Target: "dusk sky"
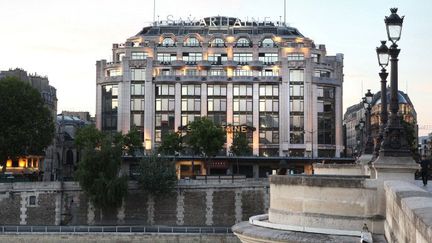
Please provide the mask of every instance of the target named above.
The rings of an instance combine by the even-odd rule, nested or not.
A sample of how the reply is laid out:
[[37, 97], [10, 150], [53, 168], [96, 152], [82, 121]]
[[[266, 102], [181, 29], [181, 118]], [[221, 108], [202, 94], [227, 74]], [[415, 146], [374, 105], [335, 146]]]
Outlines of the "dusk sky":
[[[153, 0], [10, 0], [0, 0], [0, 48], [1, 52], [0, 71], [20, 67], [29, 72], [48, 76], [51, 85], [57, 88], [58, 110], [87, 111], [94, 115], [96, 99], [95, 88], [95, 64], [97, 60], [104, 59], [111, 60], [112, 43], [122, 43], [129, 37], [133, 36], [153, 20]], [[305, 36], [311, 38], [317, 44], [325, 44], [329, 55], [344, 53], [344, 109], [360, 100], [368, 88], [374, 93], [380, 90], [379, 73], [375, 49], [386, 36], [384, 17], [390, 13], [389, 7], [399, 7], [398, 13], [405, 16], [401, 39], [398, 44], [402, 50], [399, 59], [399, 89], [408, 93], [418, 114], [419, 136], [432, 132], [432, 113], [429, 109], [432, 102], [432, 85], [430, 75], [432, 52], [432, 0], [426, 0], [324, 0], [287, 0], [287, 24], [296, 28]], [[276, 21], [283, 15], [283, 0], [260, 1], [256, 0], [220, 0], [214, 1], [200, 0], [156, 0], [156, 15], [165, 20], [168, 15], [185, 18], [190, 15], [196, 18], [221, 15], [242, 18], [248, 17], [269, 18]]]

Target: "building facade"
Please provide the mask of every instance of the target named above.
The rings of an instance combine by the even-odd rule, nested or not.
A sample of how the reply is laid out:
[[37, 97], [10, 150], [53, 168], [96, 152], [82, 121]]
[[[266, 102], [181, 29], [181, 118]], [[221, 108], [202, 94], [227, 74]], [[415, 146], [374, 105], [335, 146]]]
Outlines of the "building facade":
[[[345, 144], [347, 156], [359, 155], [367, 139], [365, 132], [359, 124], [361, 120], [366, 121], [363, 103], [358, 103], [347, 108], [347, 110], [344, 115], [344, 121], [343, 121], [346, 131]], [[413, 105], [407, 93], [400, 91], [398, 92], [399, 108], [399, 116], [406, 122], [412, 125], [414, 129], [416, 141], [417, 141], [418, 136], [417, 115]], [[378, 92], [373, 96], [371, 112], [371, 135], [375, 144], [379, 134], [381, 106], [381, 92]], [[390, 90], [387, 91], [387, 100], [390, 101]], [[389, 115], [390, 114], [389, 105], [388, 106]]]
[[[145, 27], [137, 34], [127, 39], [125, 43], [112, 45], [112, 63], [105, 60], [97, 61], [97, 90], [96, 127], [104, 131], [115, 131], [126, 132], [135, 125], [141, 133], [145, 149], [151, 151], [159, 146], [163, 134], [170, 131], [176, 131], [198, 117], [206, 116], [221, 126], [248, 126], [247, 132], [254, 155], [258, 156], [339, 157], [343, 149], [342, 120], [343, 55], [327, 56], [325, 46], [317, 45], [294, 28], [267, 22], [243, 22], [236, 18], [220, 17], [209, 17], [196, 22], [159, 24]], [[233, 139], [233, 135], [228, 128], [224, 154], [229, 155], [229, 148]]]

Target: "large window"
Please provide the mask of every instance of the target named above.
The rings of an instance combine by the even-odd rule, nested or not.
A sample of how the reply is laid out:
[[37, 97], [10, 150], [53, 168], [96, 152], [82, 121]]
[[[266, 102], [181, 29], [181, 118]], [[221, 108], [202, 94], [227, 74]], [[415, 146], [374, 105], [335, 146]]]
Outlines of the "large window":
[[131, 69], [131, 80], [141, 80], [139, 81], [145, 80], [146, 73], [146, 69]]
[[174, 111], [175, 105], [175, 99], [173, 98], [157, 98], [156, 101], [156, 111]]
[[184, 46], [191, 47], [196, 47], [200, 46], [200, 43], [198, 39], [194, 37], [189, 37], [189, 39], [188, 37], [184, 43]]
[[275, 46], [275, 45], [274, 41], [270, 38], [265, 38], [261, 43], [261, 47], [265, 47], [269, 48], [270, 46], [270, 48]]
[[233, 76], [252, 76], [252, 70], [244, 69], [235, 69], [233, 73]]
[[268, 76], [266, 77], [271, 76], [279, 76], [279, 69], [263, 69], [262, 71], [258, 73], [260, 77], [261, 76], [265, 76], [263, 77]]
[[131, 84], [131, 95], [144, 95], [144, 87], [145, 87], [144, 83], [134, 83], [136, 84]]
[[144, 109], [144, 99], [134, 98], [132, 99], [131, 100], [131, 111], [143, 111]]
[[105, 131], [109, 131], [113, 132], [117, 130], [117, 121], [118, 99], [118, 86], [116, 85], [104, 85], [106, 86], [102, 86], [102, 130]]
[[208, 73], [209, 75], [210, 76], [225, 76], [227, 75], [225, 70], [221, 69], [211, 69], [211, 71], [210, 69]]
[[174, 131], [174, 122], [175, 112], [174, 114], [175, 106], [175, 86], [172, 84], [157, 84], [155, 92], [156, 93], [155, 102], [155, 141], [157, 144], [161, 142], [161, 138], [166, 134]]
[[111, 77], [120, 76], [122, 75], [122, 71], [119, 69], [109, 69], [111, 70], [107, 70], [107, 76]]
[[144, 52], [132, 52], [131, 55], [131, 59], [134, 60], [142, 60], [147, 59], [148, 55], [148, 53]]
[[302, 53], [290, 53], [292, 54], [288, 54], [287, 57], [288, 61], [303, 61], [304, 59], [304, 54]]
[[223, 39], [221, 38], [214, 38], [210, 43], [210, 47], [225, 47], [225, 43]]
[[156, 95], [159, 96], [174, 96], [175, 94], [175, 89], [174, 85], [163, 84], [159, 84], [157, 85], [156, 86]]
[[277, 155], [278, 149], [274, 147], [279, 143], [279, 85], [259, 85], [259, 125], [260, 129], [259, 136], [260, 144], [259, 149], [261, 155], [267, 154], [267, 156], [272, 155]]
[[208, 96], [226, 96], [226, 86], [224, 85], [208, 85], [207, 89], [208, 93]]
[[183, 53], [183, 61], [185, 61], [186, 63], [193, 64], [197, 64], [195, 63], [202, 60], [202, 53], [194, 52], [190, 53]]
[[290, 96], [293, 97], [303, 97], [304, 95], [304, 85], [299, 84], [297, 85], [290, 85]]
[[182, 96], [200, 96], [201, 94], [201, 85], [182, 85]]
[[247, 64], [253, 60], [253, 54], [251, 53], [234, 53], [233, 56], [233, 60], [237, 62], [242, 65], [243, 64]]
[[278, 61], [278, 54], [276, 53], [259, 53], [259, 61], [261, 61], [265, 64], [268, 65], [272, 65], [276, 62]]
[[295, 100], [290, 100], [290, 111], [293, 112], [304, 112], [304, 102], [303, 100], [299, 100], [293, 99]]
[[290, 82], [304, 82], [304, 72], [301, 68], [300, 70], [290, 70], [289, 77]]
[[157, 56], [157, 61], [161, 62], [162, 63], [168, 64], [175, 60], [176, 60], [176, 54], [174, 53], [158, 53]]
[[164, 38], [162, 42], [162, 46], [169, 47], [171, 47], [175, 45], [174, 40], [172, 38], [168, 37], [166, 38]]
[[249, 39], [245, 38], [241, 37], [243, 38], [239, 38], [236, 43], [236, 47], [251, 47], [251, 43]]
[[208, 61], [210, 61], [212, 65], [222, 65], [222, 63], [227, 61], [227, 54], [225, 53], [219, 53], [215, 54], [208, 54]]
[[201, 103], [199, 98], [185, 98], [181, 100], [182, 104], [181, 109], [183, 111], [200, 111], [201, 109]]

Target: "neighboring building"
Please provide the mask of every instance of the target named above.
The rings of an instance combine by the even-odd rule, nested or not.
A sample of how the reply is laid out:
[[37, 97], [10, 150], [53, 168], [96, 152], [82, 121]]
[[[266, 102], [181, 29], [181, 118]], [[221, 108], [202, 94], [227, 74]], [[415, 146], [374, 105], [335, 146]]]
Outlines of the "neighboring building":
[[55, 160], [56, 162], [52, 172], [55, 176], [55, 180], [68, 180], [73, 178], [73, 175], [77, 168], [78, 162], [80, 158], [80, 151], [76, 148], [75, 141], [75, 136], [78, 129], [86, 125], [92, 124], [90, 122], [80, 118], [76, 116], [70, 116], [61, 114], [57, 116], [56, 133], [56, 143]]
[[[27, 74], [27, 72], [22, 69], [17, 68], [15, 69], [11, 69], [7, 71], [0, 71], [0, 79], [7, 77], [16, 77], [22, 81], [30, 85], [39, 91], [47, 108], [50, 110], [54, 121], [56, 117], [57, 111], [57, 101], [56, 90], [53, 86], [49, 85], [49, 81], [47, 77], [45, 77], [35, 74]], [[11, 160], [7, 161], [7, 170], [14, 173], [37, 174], [42, 171], [43, 172], [50, 171], [51, 166], [54, 162], [49, 155], [55, 147], [55, 141], [53, 144], [46, 149], [46, 156], [36, 156], [34, 155], [24, 156], [15, 160]], [[43, 176], [48, 176], [45, 172]]]
[[[345, 147], [346, 147], [347, 156], [353, 156], [358, 155], [362, 150], [363, 143], [366, 141], [366, 136], [362, 128], [359, 126], [360, 120], [365, 120], [365, 110], [362, 102], [349, 107], [348, 108], [344, 115], [344, 124], [346, 128], [346, 143]], [[413, 125], [415, 130], [416, 142], [418, 137], [417, 115], [413, 105], [408, 95], [401, 91], [398, 92], [399, 106], [399, 115], [407, 122]], [[379, 134], [381, 103], [381, 92], [379, 92], [374, 95], [372, 102], [371, 117], [371, 134], [375, 144], [377, 138]], [[387, 92], [387, 98], [389, 104], [390, 102], [390, 89]], [[389, 116], [390, 116], [390, 112], [389, 108], [390, 106], [388, 103]]]
[[94, 119], [94, 117], [91, 117], [90, 113], [86, 111], [62, 111], [60, 115], [68, 116], [73, 117], [79, 118], [81, 120], [86, 122], [87, 123], [93, 123]]
[[[212, 17], [203, 19], [193, 24], [173, 23], [145, 27], [137, 34], [127, 39], [124, 44], [113, 44], [113, 63], [103, 60], [97, 61], [97, 90], [96, 127], [104, 131], [116, 131], [127, 132], [133, 126], [139, 128], [146, 151], [154, 150], [161, 142], [162, 134], [171, 131], [176, 131], [198, 117], [207, 116], [219, 125], [247, 126], [255, 128], [247, 130], [254, 156], [273, 157], [339, 157], [343, 149], [342, 118], [343, 55], [327, 56], [325, 45], [317, 45], [294, 28], [267, 22], [242, 22], [236, 18], [220, 17]], [[228, 156], [233, 137], [228, 131], [224, 154]], [[214, 171], [222, 172], [232, 165], [219, 163]]]

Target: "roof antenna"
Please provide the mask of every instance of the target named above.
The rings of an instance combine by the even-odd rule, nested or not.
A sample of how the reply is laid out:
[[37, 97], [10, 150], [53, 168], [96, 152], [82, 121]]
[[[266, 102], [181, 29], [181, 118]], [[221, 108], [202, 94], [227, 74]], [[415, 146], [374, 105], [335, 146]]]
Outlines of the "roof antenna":
[[284, 26], [286, 26], [286, 0], [284, 0]]
[[156, 25], [155, 18], [156, 4], [156, 0], [154, 0], [154, 2], [153, 6], [154, 4], [153, 9], [153, 25], [155, 26]]

